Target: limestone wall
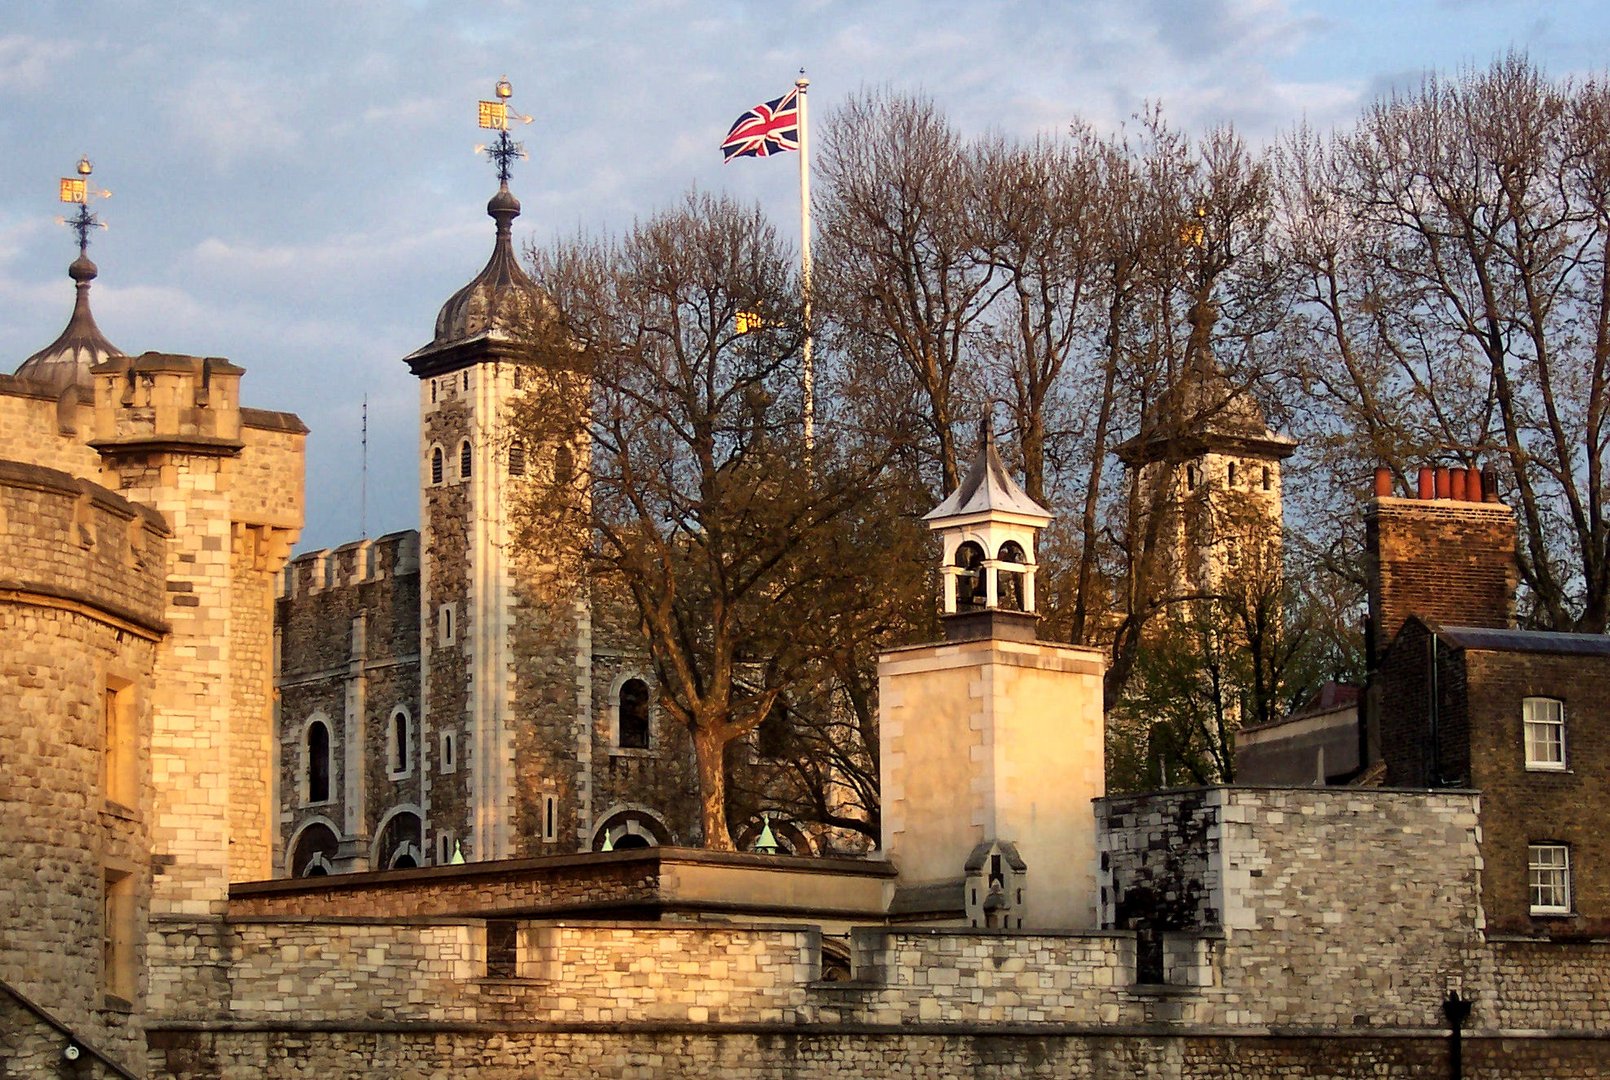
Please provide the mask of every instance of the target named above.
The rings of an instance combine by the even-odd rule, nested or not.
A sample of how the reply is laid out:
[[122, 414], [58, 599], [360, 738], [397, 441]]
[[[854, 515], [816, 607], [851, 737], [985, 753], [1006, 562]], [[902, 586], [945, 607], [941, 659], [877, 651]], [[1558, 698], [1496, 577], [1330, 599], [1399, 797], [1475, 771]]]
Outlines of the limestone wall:
[[[143, 1036], [138, 974], [144, 951], [141, 937], [150, 899], [149, 831], [152, 807], [144, 746], [152, 723], [151, 675], [161, 627], [166, 534], [161, 521], [103, 488], [50, 469], [0, 461], [0, 748], [0, 921], [0, 977], [79, 1034], [124, 1060], [136, 1060]], [[104, 921], [107, 874], [126, 880], [127, 904], [118, 932], [127, 945], [127, 985], [108, 970], [102, 944], [112, 929]], [[116, 693], [124, 724], [118, 752], [126, 780], [113, 789], [106, 782], [108, 693]], [[15, 1048], [20, 1062], [33, 1052]]]
[[100, 457], [85, 441], [93, 425], [93, 411], [90, 403], [64, 402], [42, 392], [37, 385], [0, 373], [0, 459], [23, 461], [85, 477], [97, 477], [100, 471]]

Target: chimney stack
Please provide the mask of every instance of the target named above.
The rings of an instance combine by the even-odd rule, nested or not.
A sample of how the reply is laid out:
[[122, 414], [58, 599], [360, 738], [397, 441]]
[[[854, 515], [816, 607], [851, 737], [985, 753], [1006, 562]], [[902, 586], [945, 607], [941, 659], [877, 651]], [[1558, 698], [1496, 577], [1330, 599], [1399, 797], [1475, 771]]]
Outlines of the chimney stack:
[[1372, 666], [1409, 616], [1415, 615], [1441, 626], [1511, 627], [1518, 574], [1516, 559], [1517, 528], [1512, 510], [1497, 500], [1496, 478], [1492, 470], [1424, 466], [1418, 470], [1415, 499], [1392, 496], [1392, 472], [1382, 467], [1375, 471], [1373, 497], [1366, 506], [1366, 562], [1370, 617], [1375, 630]]

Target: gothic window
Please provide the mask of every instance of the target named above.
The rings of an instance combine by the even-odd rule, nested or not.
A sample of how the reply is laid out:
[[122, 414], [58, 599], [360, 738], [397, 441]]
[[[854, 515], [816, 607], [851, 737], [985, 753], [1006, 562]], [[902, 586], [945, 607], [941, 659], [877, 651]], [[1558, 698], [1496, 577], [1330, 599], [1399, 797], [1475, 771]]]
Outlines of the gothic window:
[[387, 819], [373, 852], [376, 865], [388, 869], [402, 869], [415, 868], [423, 864], [423, 832], [421, 818], [413, 811], [399, 811]]
[[1528, 770], [1562, 771], [1566, 768], [1565, 747], [1565, 725], [1562, 700], [1534, 697], [1523, 700], [1523, 713], [1525, 765]]
[[436, 865], [448, 865], [451, 861], [453, 853], [454, 834], [448, 830], [439, 830], [437, 834], [436, 859]]
[[[998, 606], [1005, 610], [1021, 611], [1025, 609], [1023, 574], [1002, 567], [998, 572]], [[998, 559], [1002, 563], [1022, 564], [1027, 561], [1023, 548], [1016, 541], [1006, 541], [1000, 548]]]
[[629, 749], [647, 749], [649, 745], [649, 688], [642, 679], [631, 679], [623, 683], [619, 691], [617, 741], [617, 747]]
[[412, 765], [410, 749], [411, 745], [410, 718], [406, 710], [399, 708], [392, 713], [388, 727], [388, 770], [391, 778], [396, 778], [410, 774]]
[[977, 542], [967, 541], [958, 546], [955, 557], [955, 565], [963, 571], [957, 578], [957, 597], [958, 611], [984, 607], [987, 600], [987, 589], [984, 551]]
[[1530, 844], [1528, 848], [1528, 866], [1530, 909], [1531, 914], [1569, 914], [1571, 910], [1571, 892], [1569, 847], [1562, 844], [1545, 842]]
[[322, 803], [330, 800], [330, 734], [327, 725], [321, 720], [315, 720], [308, 727], [306, 737], [306, 767], [305, 774], [307, 803]]
[[526, 451], [522, 442], [516, 441], [509, 447], [508, 462], [508, 469], [511, 476], [524, 476], [526, 472]]
[[453, 773], [456, 769], [456, 751], [454, 734], [450, 731], [441, 731], [439, 742], [439, 760], [440, 772], [444, 774]]
[[472, 474], [472, 451], [470, 441], [466, 439], [461, 443], [459, 455], [459, 474], [461, 479], [469, 478]]
[[444, 455], [442, 450], [439, 446], [433, 448], [431, 452], [431, 483], [438, 486], [443, 482], [444, 474]]

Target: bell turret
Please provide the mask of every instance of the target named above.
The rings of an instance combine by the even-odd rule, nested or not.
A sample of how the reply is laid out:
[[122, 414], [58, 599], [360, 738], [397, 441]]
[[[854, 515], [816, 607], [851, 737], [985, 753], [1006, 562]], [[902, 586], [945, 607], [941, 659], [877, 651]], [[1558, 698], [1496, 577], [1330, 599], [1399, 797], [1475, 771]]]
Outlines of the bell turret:
[[997, 450], [988, 410], [981, 421], [980, 446], [959, 487], [924, 517], [931, 530], [940, 534], [943, 542], [941, 568], [944, 627], [946, 640], [965, 640], [988, 636], [1033, 641], [1036, 636], [1036, 548], [1038, 536], [1054, 516], [1026, 493], [1010, 476]]

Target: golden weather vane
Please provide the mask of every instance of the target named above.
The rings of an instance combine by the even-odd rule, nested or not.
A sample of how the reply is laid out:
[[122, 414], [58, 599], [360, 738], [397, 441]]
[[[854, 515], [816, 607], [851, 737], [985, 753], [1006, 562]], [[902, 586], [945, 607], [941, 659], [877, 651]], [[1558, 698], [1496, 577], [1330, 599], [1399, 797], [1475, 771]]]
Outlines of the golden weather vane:
[[510, 177], [512, 160], [528, 158], [523, 145], [512, 140], [509, 134], [511, 121], [516, 120], [529, 125], [534, 118], [512, 111], [509, 101], [513, 92], [509, 80], [504, 76], [494, 85], [495, 100], [479, 100], [478, 105], [478, 122], [482, 129], [496, 130], [498, 134], [494, 142], [475, 146], [477, 153], [485, 153], [496, 164], [500, 184], [506, 185]]
[[89, 179], [93, 172], [93, 164], [85, 154], [80, 159], [75, 168], [76, 176], [61, 178], [59, 186], [59, 202], [78, 205], [78, 212], [70, 217], [58, 217], [57, 221], [74, 229], [78, 238], [81, 255], [86, 254], [90, 229], [107, 227], [88, 207], [92, 198], [109, 198], [112, 193], [108, 190], [91, 187]]

